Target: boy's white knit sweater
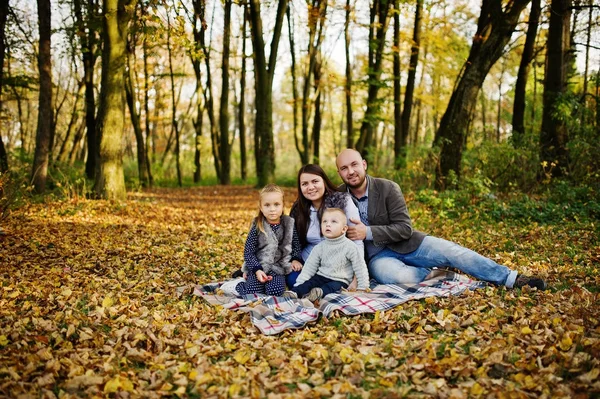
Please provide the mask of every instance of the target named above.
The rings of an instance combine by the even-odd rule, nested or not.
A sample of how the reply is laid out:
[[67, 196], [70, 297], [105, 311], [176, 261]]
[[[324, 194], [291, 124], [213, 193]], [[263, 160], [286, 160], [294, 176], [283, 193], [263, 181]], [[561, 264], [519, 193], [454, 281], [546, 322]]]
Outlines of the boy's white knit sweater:
[[364, 290], [369, 287], [369, 278], [368, 271], [363, 255], [356, 244], [344, 235], [339, 237], [332, 239], [327, 238], [313, 248], [300, 273], [295, 284], [297, 286], [307, 281], [316, 274], [334, 280], [350, 284], [355, 273], [357, 277], [357, 289]]

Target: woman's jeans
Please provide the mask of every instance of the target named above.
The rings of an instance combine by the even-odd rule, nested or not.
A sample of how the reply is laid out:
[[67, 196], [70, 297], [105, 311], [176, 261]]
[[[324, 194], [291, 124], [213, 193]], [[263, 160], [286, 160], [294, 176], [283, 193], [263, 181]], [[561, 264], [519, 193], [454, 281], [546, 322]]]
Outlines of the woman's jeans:
[[452, 267], [483, 281], [512, 288], [517, 276], [517, 272], [497, 263], [490, 259], [457, 244], [437, 237], [426, 236], [418, 248], [411, 253], [401, 254], [387, 248], [376, 254], [368, 263], [370, 277], [382, 284], [402, 284], [419, 283], [425, 279], [433, 267]]

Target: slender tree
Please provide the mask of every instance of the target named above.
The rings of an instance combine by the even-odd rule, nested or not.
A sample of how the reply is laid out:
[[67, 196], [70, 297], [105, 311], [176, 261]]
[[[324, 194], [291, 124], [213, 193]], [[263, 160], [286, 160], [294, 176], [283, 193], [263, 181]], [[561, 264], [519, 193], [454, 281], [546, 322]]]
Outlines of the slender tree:
[[245, 119], [246, 115], [245, 106], [246, 76], [246, 42], [247, 20], [247, 6], [244, 4], [243, 23], [241, 31], [242, 45], [242, 53], [240, 77], [240, 94], [238, 112], [238, 123], [240, 142], [240, 169], [242, 181], [246, 181], [247, 177], [246, 133], [246, 123]]
[[544, 84], [542, 125], [540, 135], [540, 158], [545, 168], [554, 163], [556, 167], [551, 168], [553, 176], [559, 176], [564, 174], [568, 166], [568, 153], [567, 149], [568, 135], [568, 129], [565, 120], [557, 109], [560, 103], [562, 96], [566, 93], [567, 85], [570, 45], [571, 41], [570, 34], [570, 24], [572, 0], [552, 0], [547, 43], [547, 57]]
[[125, 98], [124, 87], [126, 59], [126, 42], [133, 9], [132, 4], [134, 0], [103, 0], [103, 40], [102, 65], [102, 81], [97, 126], [97, 136], [100, 140], [100, 159], [96, 171], [95, 192], [99, 197], [112, 200], [122, 200], [126, 198], [126, 193], [122, 157], [123, 153], [122, 144], [122, 135], [125, 119]]
[[36, 137], [36, 144], [32, 174], [32, 181], [36, 192], [41, 193], [45, 190], [46, 184], [52, 136], [53, 105], [52, 90], [51, 35], [51, 7], [50, 0], [38, 0], [39, 34], [39, 45], [38, 64], [40, 80], [39, 99], [38, 122]]
[[492, 65], [498, 60], [516, 27], [522, 10], [526, 7], [530, 0], [514, 0], [506, 4], [503, 10], [503, 0], [483, 0], [482, 6], [477, 28], [468, 58], [463, 67], [445, 113], [441, 121], [434, 145], [441, 146], [440, 162], [436, 172], [436, 187], [441, 190], [459, 181], [448, 181], [448, 177], [452, 173], [460, 179], [460, 168], [465, 137], [475, 106], [479, 91]]
[[153, 178], [151, 165], [155, 160], [155, 152], [154, 139], [150, 125], [150, 115], [149, 106], [150, 102], [149, 95], [149, 83], [150, 77], [148, 61], [149, 57], [148, 50], [148, 37], [149, 35], [147, 23], [148, 18], [147, 13], [147, 7], [143, 2], [139, 2], [141, 10], [141, 19], [144, 32], [142, 36], [142, 42], [144, 77], [144, 100], [143, 104], [144, 108], [145, 132], [145, 153], [147, 169], [148, 182], [149, 186], [153, 186]]
[[512, 129], [512, 142], [514, 147], [520, 147], [523, 143], [523, 137], [526, 132], [524, 123], [525, 107], [526, 89], [531, 62], [534, 58], [534, 53], [540, 14], [541, 14], [541, 0], [532, 0], [525, 42], [517, 76], [517, 81], [515, 85], [515, 91], [513, 108]]
[[180, 156], [180, 135], [179, 126], [177, 118], [177, 107], [175, 89], [174, 75], [172, 55], [171, 36], [172, 28], [170, 16], [170, 8], [167, 11], [167, 44], [168, 62], [170, 75], [171, 91], [171, 136], [175, 136], [175, 151], [176, 166], [178, 185], [182, 187], [182, 180]]
[[322, 70], [322, 61], [320, 52], [318, 53], [314, 71], [314, 88], [316, 93], [315, 104], [315, 113], [313, 121], [312, 139], [313, 149], [313, 158], [312, 163], [319, 164], [320, 148], [320, 141], [322, 121], [322, 108], [321, 104], [322, 98], [321, 82]]
[[[73, 8], [80, 42], [84, 73], [85, 89], [85, 107], [87, 147], [88, 156], [86, 162], [86, 175], [89, 179], [93, 179], [98, 161], [99, 153], [98, 140], [96, 136], [96, 112], [95, 93], [94, 70], [97, 56], [96, 53], [96, 38], [97, 6], [94, 0], [89, 0], [84, 5], [81, 0], [73, 0]], [[83, 12], [85, 8], [85, 16]]]
[[345, 74], [346, 78], [345, 83], [345, 95], [346, 117], [346, 128], [347, 140], [346, 144], [347, 148], [354, 148], [354, 142], [353, 119], [352, 96], [352, 68], [350, 56], [350, 44], [351, 40], [350, 33], [350, 26], [352, 11], [351, 0], [347, 0], [345, 10], [345, 22], [344, 26], [345, 48]]
[[222, 86], [220, 102], [219, 123], [220, 130], [219, 151], [219, 155], [221, 166], [220, 183], [226, 185], [231, 184], [231, 178], [230, 174], [231, 166], [231, 149], [232, 145], [229, 138], [229, 68], [230, 48], [231, 26], [231, 16], [232, 0], [225, 0], [224, 9], [223, 51], [222, 56], [222, 78], [221, 80]]
[[130, 39], [128, 44], [127, 59], [127, 63], [128, 67], [125, 79], [125, 87], [126, 99], [136, 140], [136, 149], [138, 164], [138, 171], [139, 181], [142, 187], [148, 187], [149, 183], [147, 162], [145, 141], [141, 126], [140, 117], [137, 108], [136, 103], [134, 83], [134, 64], [133, 59], [135, 59], [135, 39], [134, 35], [130, 35]]
[[[5, 52], [5, 31], [9, 8], [9, 0], [0, 0], [0, 108], [1, 110], [2, 102], [3, 76]], [[8, 171], [9, 167], [7, 153], [2, 138], [1, 129], [0, 131], [0, 173], [4, 173]]]
[[414, 97], [415, 82], [421, 42], [421, 31], [423, 7], [423, 0], [417, 0], [416, 3], [414, 27], [412, 44], [411, 45], [411, 53], [409, 62], [409, 66], [407, 82], [405, 90], [405, 94], [402, 118], [402, 146], [406, 147], [408, 138], [410, 135], [410, 121]]
[[400, 0], [395, 0], [395, 8], [393, 17], [394, 23], [393, 68], [394, 82], [393, 86], [394, 100], [394, 156], [395, 160], [394, 165], [397, 170], [404, 166], [406, 159], [406, 153], [405, 140], [403, 136], [401, 94], [401, 86], [400, 43], [400, 8], [399, 10]]
[[66, 130], [65, 136], [63, 140], [57, 155], [56, 154], [55, 160], [59, 162], [64, 162], [67, 158], [67, 148], [70, 142], [72, 144], [72, 136], [76, 129], [78, 122], [79, 116], [79, 102], [80, 98], [84, 95], [85, 86], [85, 82], [83, 79], [79, 84], [79, 88], [75, 97], [68, 126]]
[[382, 71], [386, 32], [389, 24], [389, 13], [390, 9], [393, 4], [393, 0], [381, 0], [372, 2], [370, 13], [369, 50], [368, 61], [368, 90], [365, 113], [361, 127], [359, 140], [356, 146], [359, 151], [368, 156], [371, 148], [375, 143], [374, 136], [375, 128], [380, 119], [380, 105], [381, 101], [377, 99], [379, 89], [382, 84], [380, 80]]
[[277, 59], [278, 47], [284, 18], [288, 4], [288, 0], [278, 0], [278, 5], [268, 61], [265, 52], [265, 43], [264, 45], [260, 0], [250, 0], [249, 4], [250, 12], [250, 24], [252, 41], [254, 50], [255, 92], [255, 106], [256, 110], [255, 123], [255, 156], [258, 182], [258, 186], [263, 186], [274, 179], [275, 167], [274, 139], [273, 132], [272, 105], [272, 96], [273, 78]]
[[304, 164], [308, 163], [307, 152], [304, 150], [308, 145], [307, 141], [302, 140], [302, 145], [301, 147], [297, 132], [298, 128], [298, 112], [299, 96], [298, 92], [296, 58], [294, 32], [291, 11], [291, 7], [288, 7], [286, 12], [288, 25], [288, 34], [290, 47], [291, 65], [291, 73], [292, 93], [293, 101], [292, 105], [293, 115], [293, 133], [295, 147], [300, 157], [301, 163]]

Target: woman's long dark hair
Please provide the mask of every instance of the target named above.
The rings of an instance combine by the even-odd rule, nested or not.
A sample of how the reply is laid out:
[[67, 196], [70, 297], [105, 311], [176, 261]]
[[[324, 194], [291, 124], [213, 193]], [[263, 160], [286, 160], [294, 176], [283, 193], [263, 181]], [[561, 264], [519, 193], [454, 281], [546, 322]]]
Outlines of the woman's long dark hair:
[[303, 196], [300, 183], [300, 176], [305, 173], [320, 176], [324, 182], [325, 190], [322, 202], [318, 211], [318, 215], [320, 216], [325, 205], [325, 199], [333, 193], [339, 190], [328, 177], [324, 170], [319, 165], [313, 164], [308, 164], [301, 167], [297, 176], [297, 198], [290, 211], [290, 216], [295, 219], [295, 225], [302, 247], [305, 247], [307, 243], [306, 238], [310, 221], [310, 209], [312, 202]]

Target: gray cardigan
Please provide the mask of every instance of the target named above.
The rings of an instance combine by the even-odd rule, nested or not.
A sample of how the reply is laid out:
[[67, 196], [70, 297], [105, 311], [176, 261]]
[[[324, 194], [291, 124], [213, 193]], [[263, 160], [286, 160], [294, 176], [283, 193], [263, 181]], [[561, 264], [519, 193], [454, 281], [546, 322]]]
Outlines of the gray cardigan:
[[[412, 224], [404, 197], [398, 184], [390, 180], [381, 178], [375, 178], [367, 175], [368, 183], [369, 187], [368, 192], [368, 217], [369, 225], [371, 229], [374, 243], [379, 246], [385, 246], [394, 251], [403, 254], [410, 253], [418, 248], [426, 235], [425, 233], [419, 231], [413, 230]], [[345, 183], [341, 188], [347, 190]], [[353, 201], [358, 202], [352, 195]]]

